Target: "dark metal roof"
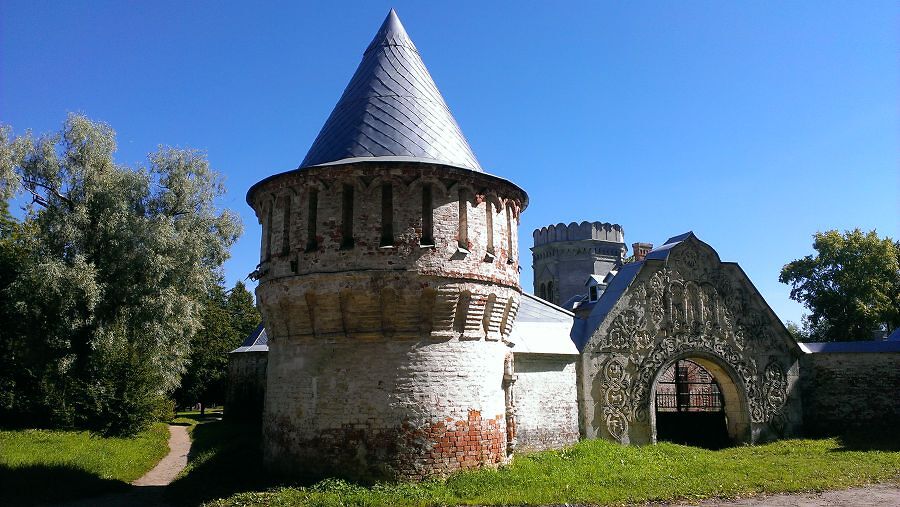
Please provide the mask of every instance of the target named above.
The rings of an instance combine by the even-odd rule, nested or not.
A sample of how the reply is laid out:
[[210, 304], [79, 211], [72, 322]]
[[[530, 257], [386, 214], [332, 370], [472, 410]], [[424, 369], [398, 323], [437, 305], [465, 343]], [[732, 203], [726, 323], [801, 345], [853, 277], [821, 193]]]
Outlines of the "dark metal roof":
[[387, 161], [408, 161], [438, 163], [483, 172], [481, 167], [395, 12], [392, 8], [386, 19], [365, 52], [362, 61], [303, 161], [300, 167], [355, 162], [376, 159]]
[[231, 353], [244, 352], [268, 352], [267, 332], [261, 322], [256, 329], [245, 339], [241, 346], [231, 352]]
[[646, 255], [645, 259], [660, 260], [667, 260], [670, 250], [683, 241], [694, 235], [692, 231], [687, 232], [670, 238], [662, 245], [652, 250]]
[[578, 337], [576, 344], [581, 351], [590, 338], [590, 334], [600, 326], [614, 306], [634, 279], [644, 264], [644, 261], [628, 263], [618, 269], [617, 274], [613, 277], [588, 316], [584, 325], [582, 335]]

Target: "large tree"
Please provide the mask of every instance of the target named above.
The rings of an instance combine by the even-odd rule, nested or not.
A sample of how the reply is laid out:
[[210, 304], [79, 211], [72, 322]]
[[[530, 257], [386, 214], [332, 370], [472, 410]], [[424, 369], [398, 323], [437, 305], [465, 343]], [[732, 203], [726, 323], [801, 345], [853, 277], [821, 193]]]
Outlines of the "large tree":
[[835, 230], [815, 233], [813, 247], [817, 253], [791, 262], [783, 267], [779, 279], [783, 283], [791, 285], [791, 298], [804, 304], [811, 313], [806, 317], [804, 333], [810, 341], [870, 340], [874, 334], [900, 327], [900, 243], [888, 238], [880, 238], [875, 231], [864, 233], [856, 229], [842, 233]]
[[108, 434], [130, 434], [146, 426], [155, 407], [177, 388], [189, 353], [191, 339], [202, 326], [201, 309], [210, 288], [216, 284], [230, 248], [240, 232], [240, 222], [232, 212], [218, 209], [214, 201], [225, 192], [221, 179], [200, 152], [161, 147], [149, 156], [147, 166], [132, 168], [114, 162], [115, 134], [110, 127], [78, 115], [69, 115], [60, 133], [34, 138], [30, 133], [14, 138], [9, 127], [0, 128], [0, 200], [6, 205], [16, 194], [30, 200], [22, 220], [5, 221], [0, 233], [0, 355], [6, 356], [0, 384], [11, 389], [0, 405], [0, 421], [83, 427]]

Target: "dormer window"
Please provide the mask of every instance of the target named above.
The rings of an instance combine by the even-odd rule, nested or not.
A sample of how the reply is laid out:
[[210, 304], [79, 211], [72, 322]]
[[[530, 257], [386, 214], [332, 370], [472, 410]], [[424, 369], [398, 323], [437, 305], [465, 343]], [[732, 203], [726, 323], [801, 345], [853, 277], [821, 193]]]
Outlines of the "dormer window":
[[589, 302], [595, 302], [598, 300], [599, 294], [598, 288], [595, 284], [594, 286], [589, 287]]

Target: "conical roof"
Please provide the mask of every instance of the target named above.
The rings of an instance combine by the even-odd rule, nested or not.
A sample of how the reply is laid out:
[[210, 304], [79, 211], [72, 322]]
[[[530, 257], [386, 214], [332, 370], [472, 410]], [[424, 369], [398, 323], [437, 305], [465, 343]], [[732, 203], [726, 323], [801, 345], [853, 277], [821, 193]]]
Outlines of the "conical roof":
[[365, 52], [362, 61], [300, 166], [305, 167], [371, 159], [432, 162], [483, 172], [481, 167], [395, 12], [393, 8]]

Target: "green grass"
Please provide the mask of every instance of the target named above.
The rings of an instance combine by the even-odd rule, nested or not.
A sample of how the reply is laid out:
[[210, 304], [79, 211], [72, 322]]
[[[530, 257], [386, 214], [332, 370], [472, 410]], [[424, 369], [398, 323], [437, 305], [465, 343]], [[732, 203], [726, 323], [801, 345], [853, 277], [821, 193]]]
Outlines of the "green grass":
[[[366, 488], [331, 478], [310, 487], [291, 487], [237, 494], [211, 503], [216, 506], [281, 505], [341, 506], [352, 505], [455, 505], [459, 504], [506, 505], [577, 503], [610, 504], [688, 499], [741, 497], [761, 493], [790, 492], [843, 488], [866, 483], [898, 479], [900, 475], [900, 450], [896, 442], [880, 443], [832, 438], [816, 440], [787, 440], [766, 445], [737, 447], [714, 451], [666, 443], [640, 447], [623, 446], [600, 440], [584, 441], [568, 449], [518, 456], [510, 465], [497, 470], [481, 470], [458, 473], [446, 480], [419, 483], [379, 484]], [[257, 466], [244, 462], [244, 470]]]
[[263, 489], [273, 483], [261, 464], [260, 439], [259, 425], [215, 420], [220, 414], [203, 417], [196, 413], [181, 413], [176, 420], [191, 425], [192, 446], [187, 467], [166, 490], [166, 501], [176, 505], [197, 505], [205, 501], [228, 496], [237, 492]]
[[132, 438], [103, 438], [86, 432], [37, 430], [0, 431], [0, 505], [23, 505], [74, 499], [126, 488], [128, 483], [140, 477], [154, 466], [168, 451], [168, 430], [165, 424], [157, 423], [148, 430]]

